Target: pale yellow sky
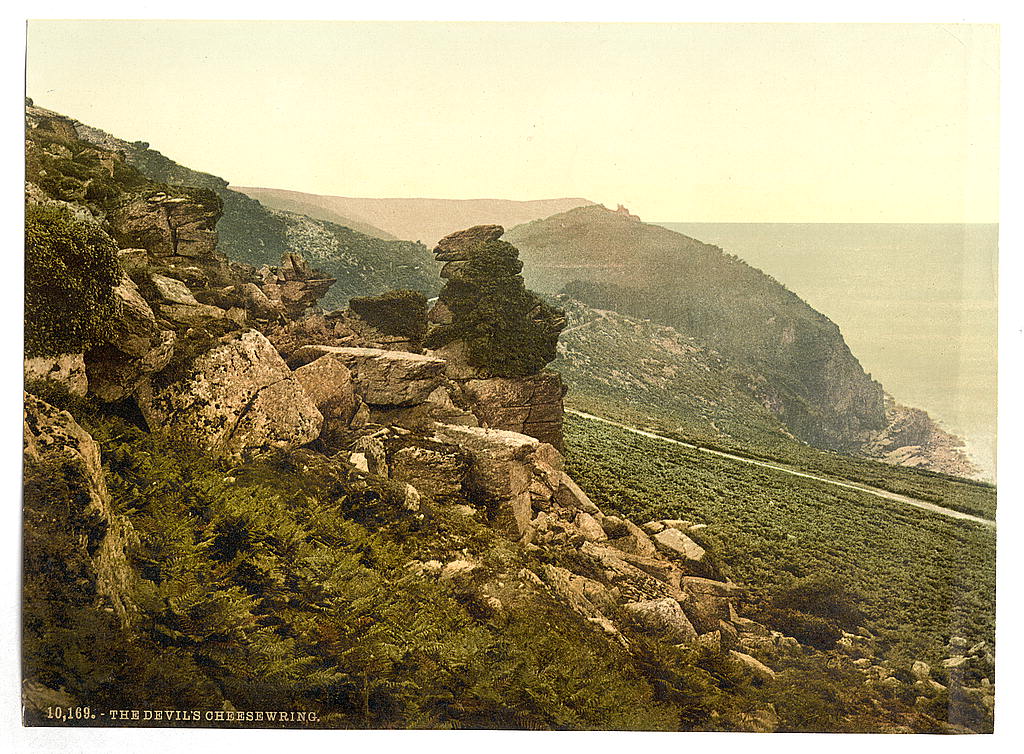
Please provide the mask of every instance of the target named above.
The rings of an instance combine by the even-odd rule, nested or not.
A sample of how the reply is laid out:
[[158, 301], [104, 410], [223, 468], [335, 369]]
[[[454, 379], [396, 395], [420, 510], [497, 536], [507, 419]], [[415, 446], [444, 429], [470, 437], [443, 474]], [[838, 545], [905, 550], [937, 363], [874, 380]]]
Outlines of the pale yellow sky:
[[220, 175], [233, 183], [350, 196], [526, 199], [579, 195], [606, 204], [624, 203], [646, 220], [745, 222], [998, 222], [998, 27], [981, 25], [340, 23], [328, 22], [37, 21], [29, 23], [27, 93], [38, 103], [130, 140], [142, 140], [187, 166]]

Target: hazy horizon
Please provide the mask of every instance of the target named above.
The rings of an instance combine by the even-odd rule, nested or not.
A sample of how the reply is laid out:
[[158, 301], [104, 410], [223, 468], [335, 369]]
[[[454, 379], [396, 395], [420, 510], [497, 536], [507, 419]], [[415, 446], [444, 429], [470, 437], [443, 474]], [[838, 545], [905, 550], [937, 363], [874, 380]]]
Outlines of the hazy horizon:
[[349, 197], [512, 198], [583, 197], [613, 207], [620, 202], [642, 217], [721, 222], [996, 222], [998, 217], [998, 26], [964, 24], [716, 24], [156, 21], [29, 21], [26, 92], [38, 104], [130, 140], [144, 140], [171, 159], [238, 184]]

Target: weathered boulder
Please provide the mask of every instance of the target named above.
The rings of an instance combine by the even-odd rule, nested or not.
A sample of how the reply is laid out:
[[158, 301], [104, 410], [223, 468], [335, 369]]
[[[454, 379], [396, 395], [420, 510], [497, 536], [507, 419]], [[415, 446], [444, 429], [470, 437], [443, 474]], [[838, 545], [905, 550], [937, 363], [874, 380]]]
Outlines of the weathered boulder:
[[211, 349], [195, 358], [183, 377], [164, 385], [158, 378], [143, 385], [137, 394], [140, 410], [150, 426], [171, 427], [190, 436], [216, 454], [233, 459], [246, 459], [272, 448], [291, 449], [313, 441], [320, 433], [324, 419], [300, 384], [266, 338], [254, 329], [241, 333], [231, 333]]
[[449, 234], [437, 242], [434, 252], [438, 261], [463, 261], [468, 260], [472, 249], [481, 244], [499, 240], [504, 233], [504, 228], [499, 225], [479, 225]]
[[[347, 319], [334, 313], [326, 314], [315, 312], [300, 319], [294, 319], [278, 325], [264, 328], [264, 332], [279, 352], [289, 363], [294, 368], [317, 357], [311, 356], [298, 363], [293, 363], [292, 359], [296, 351], [304, 346], [313, 345], [322, 345], [340, 347], [365, 346], [361, 339], [349, 325]], [[268, 311], [263, 318], [273, 320], [283, 314], [283, 306], [278, 302], [270, 302], [281, 307], [279, 312], [272, 314]]]
[[153, 273], [149, 277], [161, 300], [168, 303], [189, 306], [199, 306], [199, 302], [185, 283], [176, 279]]
[[443, 378], [444, 362], [438, 359], [418, 354], [369, 348], [310, 345], [297, 348], [288, 362], [295, 368], [328, 354], [333, 355], [345, 363], [351, 374], [356, 393], [368, 404], [382, 406], [410, 406], [425, 402], [434, 390], [440, 386]]
[[293, 317], [298, 316], [317, 303], [337, 280], [313, 269], [300, 254], [293, 252], [286, 252], [282, 257], [281, 264], [275, 268], [267, 266], [262, 267], [259, 272], [262, 278], [262, 289], [267, 298], [281, 304], [286, 312]]
[[762, 682], [766, 682], [774, 679], [776, 672], [755, 658], [747, 654], [732, 649], [729, 654], [735, 665], [743, 672], [755, 680]]
[[134, 393], [146, 378], [164, 368], [171, 359], [176, 338], [175, 332], [161, 329], [151, 308], [132, 279], [126, 276], [113, 289], [115, 315], [111, 322], [111, 331], [105, 342], [90, 349], [85, 356], [85, 364], [89, 379], [90, 391], [101, 400], [108, 402], [120, 400]]
[[189, 287], [182, 281], [155, 273], [151, 273], [149, 279], [155, 293], [155, 301], [161, 316], [174, 322], [185, 323], [204, 317], [212, 317], [216, 318], [225, 316], [225, 310], [213, 305], [202, 303], [196, 299]]
[[574, 520], [575, 525], [584, 537], [589, 541], [600, 542], [608, 538], [599, 522], [590, 514], [584, 511], [578, 511]]
[[434, 497], [453, 496], [460, 494], [463, 482], [469, 472], [470, 458], [458, 445], [421, 440], [414, 444], [401, 447], [390, 454], [390, 470], [391, 478], [397, 481], [411, 484], [423, 493]]
[[638, 625], [660, 638], [673, 643], [682, 643], [691, 641], [697, 637], [697, 633], [681, 609], [677, 601], [669, 597], [628, 603], [622, 606]]
[[688, 564], [703, 565], [707, 554], [703, 548], [676, 528], [667, 528], [652, 536], [657, 548], [670, 557], [677, 558]]
[[24, 359], [24, 378], [26, 382], [33, 380], [44, 380], [60, 385], [75, 395], [82, 396], [86, 395], [89, 385], [85, 361], [83, 353], [66, 353], [53, 356], [40, 356]]
[[324, 419], [321, 438], [328, 447], [332, 447], [339, 443], [348, 427], [356, 408], [356, 399], [353, 381], [344, 360], [333, 354], [328, 354], [295, 370], [293, 374]]
[[567, 389], [558, 373], [545, 370], [537, 374], [520, 377], [463, 380], [458, 383], [462, 401], [477, 418], [481, 426], [512, 431], [535, 437], [560, 449], [563, 445], [563, 397]]
[[221, 202], [213, 192], [200, 189], [179, 189], [173, 192], [151, 191], [132, 197], [112, 212], [109, 217], [116, 238], [122, 247], [143, 248], [152, 256], [173, 262], [185, 262], [192, 260], [220, 261], [215, 250], [217, 239], [215, 224], [221, 213]]
[[601, 611], [585, 594], [585, 584], [588, 580], [577, 576], [567, 569], [546, 563], [543, 567], [543, 578], [548, 587], [563, 601], [569, 605], [574, 611], [588, 618], [592, 618], [602, 615]]
[[[70, 415], [29, 394], [24, 394], [25, 528], [26, 579], [45, 578], [43, 565], [59, 558], [62, 568], [88, 583], [89, 590], [81, 590], [83, 595], [94, 592], [97, 604], [113, 610], [123, 624], [129, 623], [136, 611], [133, 595], [135, 576], [126, 554], [135, 535], [130, 523], [114, 512], [104, 478], [99, 447], [93, 438]], [[79, 540], [75, 553], [60, 552], [48, 555], [46, 529], [55, 522]], [[72, 493], [63, 502], [52, 501], [48, 494], [34, 494], [32, 488], [37, 485], [43, 490], [56, 483], [63, 483]], [[32, 567], [35, 560], [39, 561], [40, 569]]]
[[592, 515], [601, 513], [598, 507], [591, 501], [589, 497], [568, 474], [563, 474], [560, 478], [553, 497], [562, 506], [569, 509], [577, 509]]
[[238, 286], [238, 294], [247, 311], [256, 319], [275, 321], [285, 313], [285, 308], [281, 301], [271, 300], [259, 286], [251, 282], [247, 282]]
[[466, 482], [466, 491], [489, 504], [494, 526], [512, 538], [521, 539], [531, 531], [532, 506], [531, 489], [535, 481], [544, 484], [552, 495], [563, 477], [561, 456], [554, 448], [531, 437], [506, 431], [464, 426], [437, 424], [432, 438], [439, 442], [457, 444], [469, 454], [471, 463]]
[[467, 426], [479, 426], [477, 419], [472, 413], [461, 408], [454, 403], [445, 385], [441, 385], [429, 394], [423, 402], [412, 406], [369, 406], [370, 422], [385, 425], [397, 426], [426, 433], [430, 432], [435, 423], [452, 424]]
[[680, 586], [683, 596], [680, 602], [689, 619], [700, 634], [718, 629], [720, 620], [728, 621], [730, 617], [730, 606], [742, 590], [731, 582], [722, 582], [700, 577], [686, 576], [681, 579]]
[[[592, 559], [603, 571], [608, 581], [620, 589], [622, 594], [633, 601], [639, 601], [675, 596], [678, 592], [678, 588], [649, 573], [634, 563], [639, 558], [605, 545], [592, 542], [584, 542], [580, 548], [580, 552]], [[655, 565], [653, 559], [641, 559], [642, 564], [650, 567]], [[663, 562], [660, 567], [666, 568], [671, 565]], [[661, 575], [666, 575], [668, 570], [662, 570]]]

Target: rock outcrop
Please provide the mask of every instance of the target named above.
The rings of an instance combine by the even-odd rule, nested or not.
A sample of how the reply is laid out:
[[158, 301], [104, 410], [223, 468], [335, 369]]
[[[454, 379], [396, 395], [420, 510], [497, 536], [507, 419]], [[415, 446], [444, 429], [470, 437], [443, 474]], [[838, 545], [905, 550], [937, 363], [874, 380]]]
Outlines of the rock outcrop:
[[[50, 568], [72, 572], [88, 586], [82, 593], [85, 597], [95, 595], [96, 604], [114, 612], [123, 625], [130, 624], [136, 611], [133, 595], [135, 575], [129, 562], [128, 551], [134, 536], [133, 528], [125, 519], [114, 512], [104, 478], [99, 447], [93, 438], [70, 415], [29, 394], [24, 395], [24, 449], [26, 497], [25, 517], [26, 537], [45, 536], [46, 526], [56, 523], [61, 529], [61, 534], [73, 536], [76, 545], [72, 551], [53, 556], [63, 562], [50, 564]], [[48, 577], [46, 568], [34, 569], [27, 564], [25, 578]], [[33, 495], [31, 487], [52, 488], [65, 500], [51, 498], [54, 493]], [[28, 548], [38, 554], [39, 548]]]
[[217, 241], [215, 226], [221, 212], [221, 202], [212, 191], [178, 188], [173, 190], [143, 192], [125, 201], [110, 215], [115, 237], [123, 248], [144, 248], [153, 256], [169, 263], [188, 264], [197, 260], [212, 261], [218, 259], [215, 249]]
[[899, 404], [890, 396], [886, 395], [885, 403], [887, 424], [881, 431], [871, 434], [858, 450], [862, 454], [891, 464], [931, 470], [969, 478], [978, 476], [981, 472], [965, 451], [965, 441], [942, 429], [925, 411]]
[[545, 370], [537, 374], [522, 377], [460, 380], [455, 382], [460, 400], [476, 417], [481, 426], [502, 429], [528, 435], [548, 443], [559, 449], [563, 447], [562, 425], [564, 418], [563, 398], [567, 390], [558, 372]]
[[364, 402], [373, 406], [401, 407], [421, 404], [441, 385], [445, 363], [439, 359], [419, 354], [370, 348], [309, 345], [298, 348], [289, 360], [289, 364], [296, 368], [329, 355], [345, 364], [350, 371], [356, 392]]
[[319, 436], [323, 423], [323, 417], [303, 388], [268, 340], [256, 330], [233, 333], [182, 368], [182, 378], [167, 382], [157, 379], [145, 384], [138, 394], [139, 409], [151, 427], [169, 427], [188, 434], [215, 454], [229, 458], [246, 459], [271, 448], [291, 449], [309, 443]]
[[88, 390], [89, 382], [83, 353], [67, 353], [54, 356], [38, 356], [24, 359], [24, 378], [26, 382], [37, 380], [43, 380], [60, 385], [74, 395], [85, 396]]
[[293, 318], [301, 315], [327, 293], [336, 280], [312, 269], [300, 254], [289, 252], [282, 257], [280, 265], [275, 268], [264, 266], [258, 271], [262, 278], [262, 290], [270, 300], [280, 302], [285, 312]]
[[440, 275], [448, 281], [429, 315], [431, 325], [425, 342], [435, 355], [447, 361], [446, 374], [459, 388], [458, 403], [473, 412], [481, 426], [524, 433], [561, 448], [562, 398], [566, 390], [558, 374], [543, 371], [543, 366], [555, 358], [555, 345], [566, 320], [562, 314], [525, 289], [516, 248], [499, 240], [504, 231], [501, 226], [487, 225], [466, 229], [442, 238], [434, 249], [437, 260], [445, 263]]
[[91, 348], [85, 356], [85, 365], [88, 373], [90, 392], [102, 400], [108, 402], [120, 400], [134, 393], [146, 378], [164, 368], [171, 359], [176, 338], [174, 331], [165, 329], [160, 326], [152, 309], [130, 277], [125, 276], [114, 289], [115, 313], [106, 342]]

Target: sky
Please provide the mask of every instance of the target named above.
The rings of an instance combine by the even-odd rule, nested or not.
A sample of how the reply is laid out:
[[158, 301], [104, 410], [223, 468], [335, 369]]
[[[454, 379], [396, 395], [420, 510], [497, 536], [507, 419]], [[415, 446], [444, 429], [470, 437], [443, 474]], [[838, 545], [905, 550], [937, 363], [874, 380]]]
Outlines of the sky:
[[27, 93], [39, 104], [133, 141], [140, 140], [189, 167], [220, 175], [232, 183], [347, 196], [534, 199], [573, 196], [613, 205], [620, 202], [647, 220], [762, 222], [992, 222], [998, 221], [998, 26], [989, 25], [883, 24], [573, 24], [397, 22], [33, 21], [28, 26]]

